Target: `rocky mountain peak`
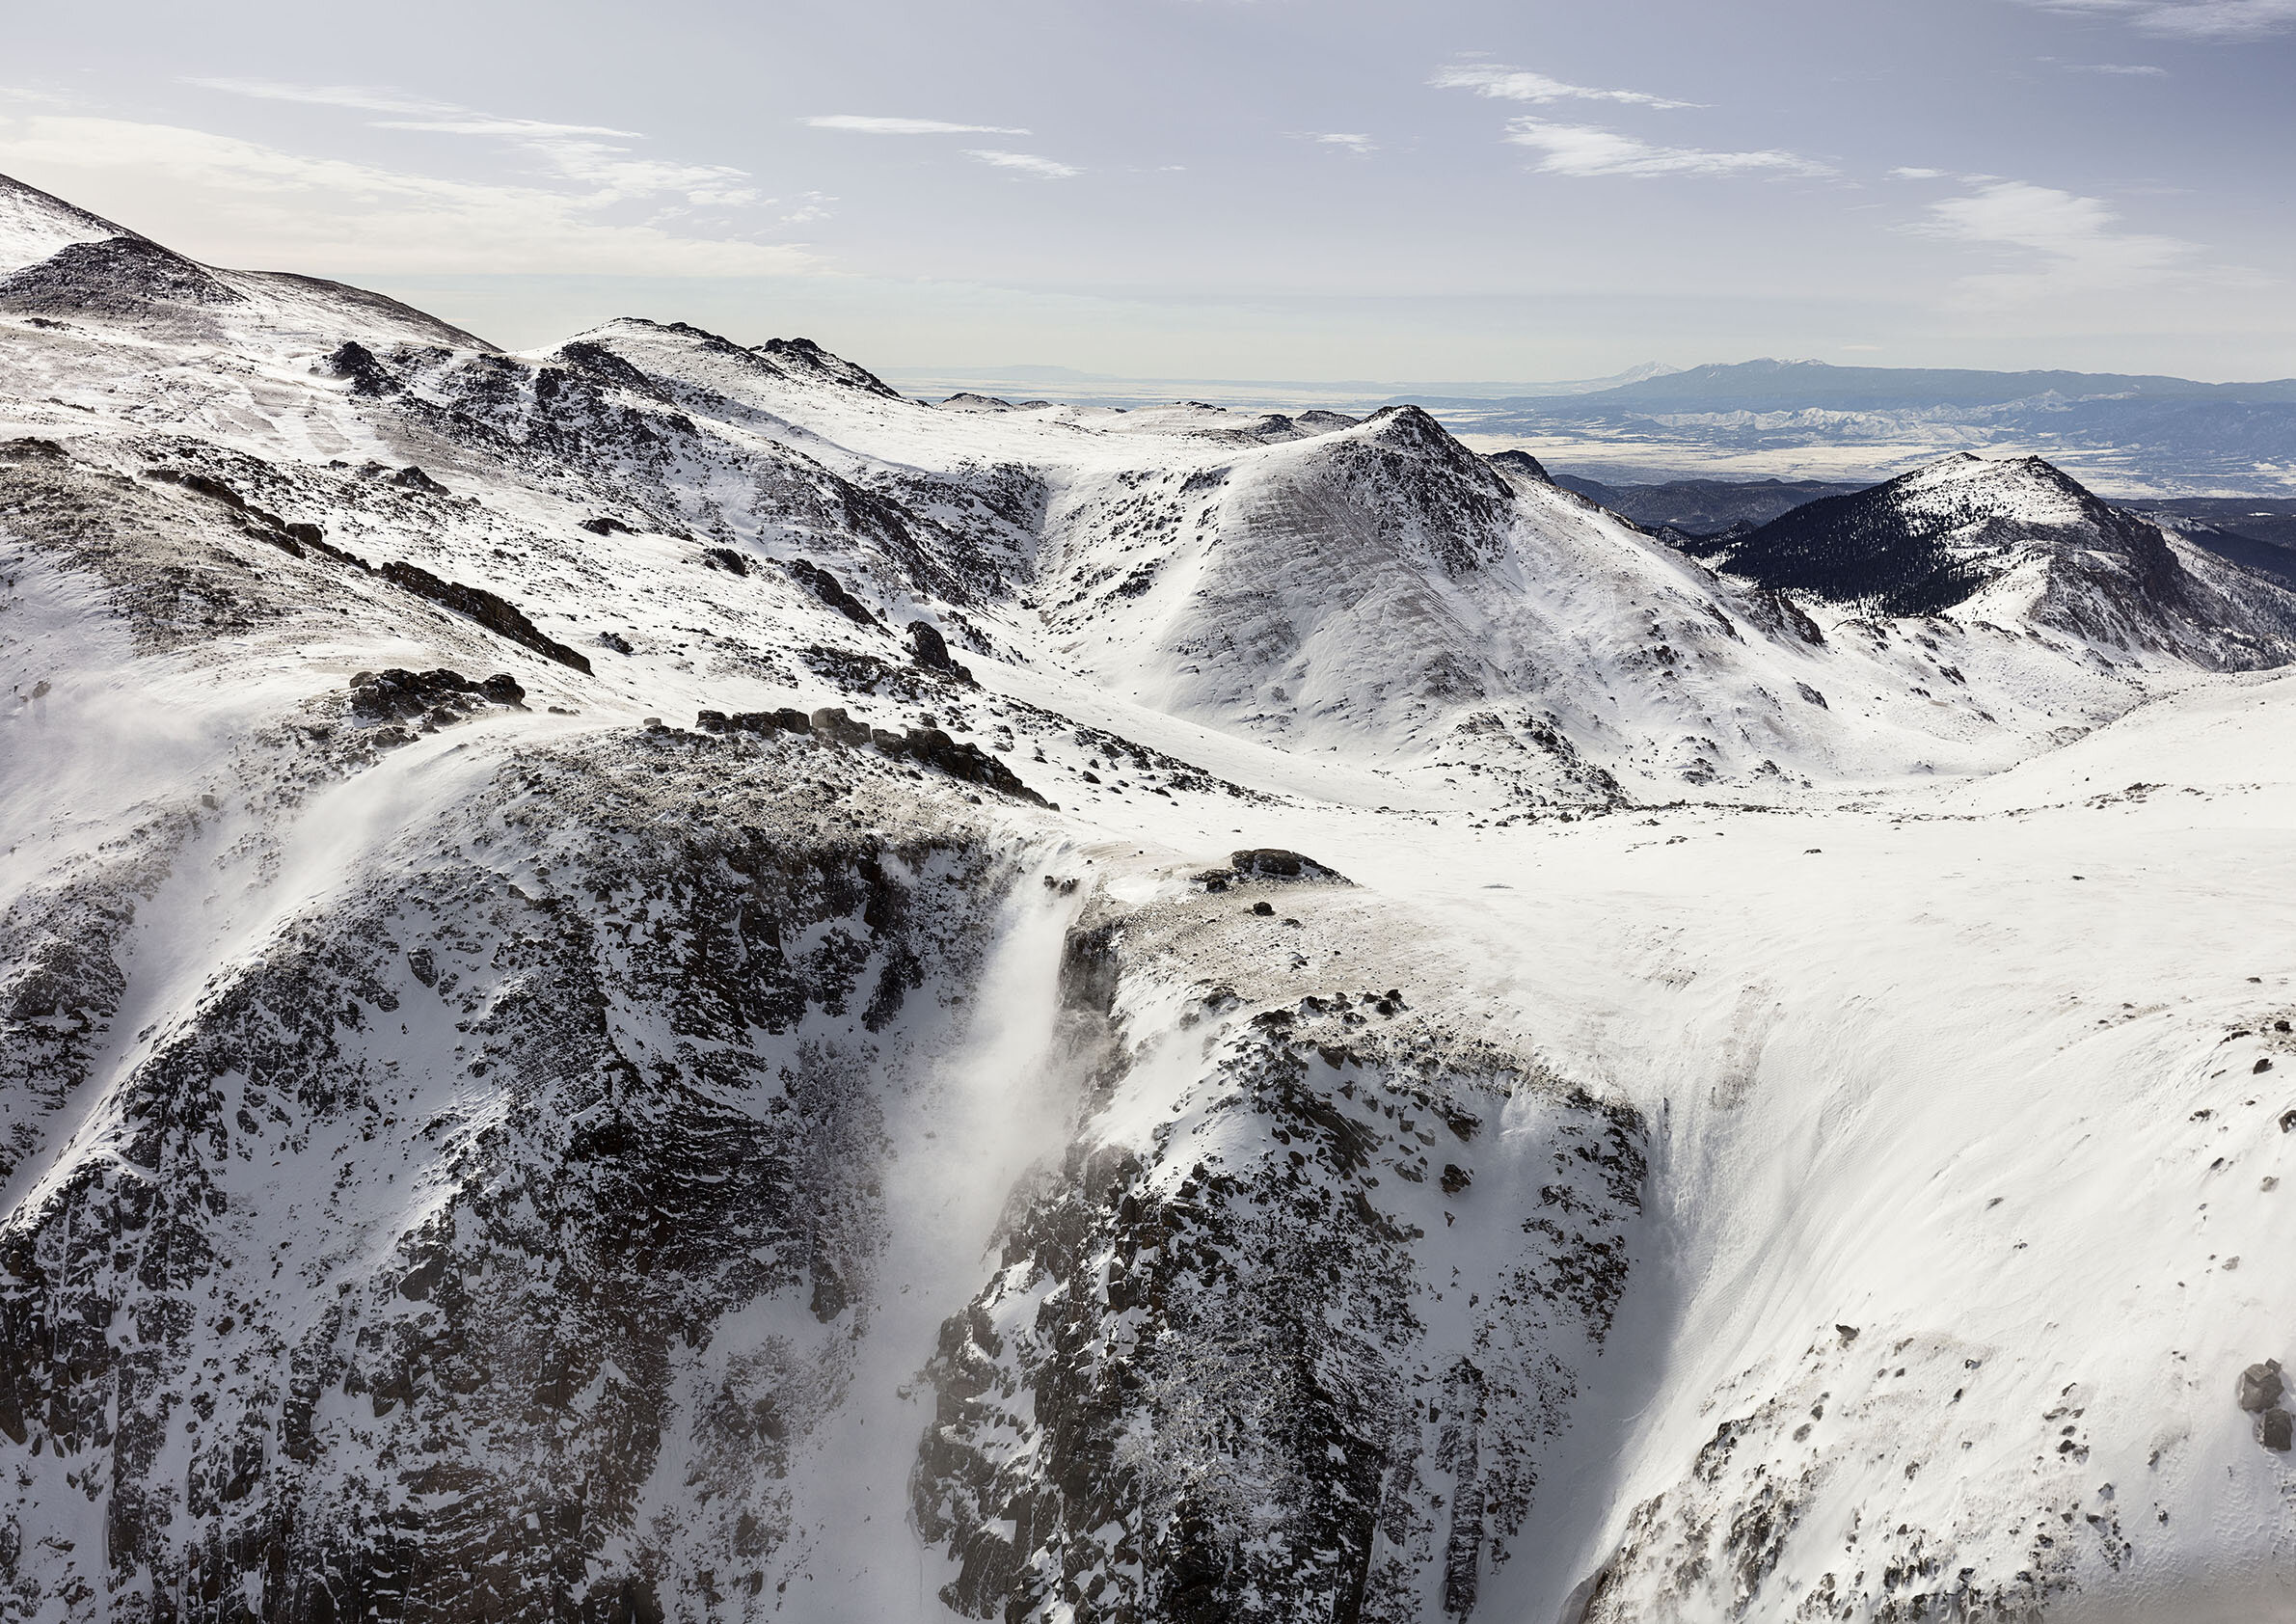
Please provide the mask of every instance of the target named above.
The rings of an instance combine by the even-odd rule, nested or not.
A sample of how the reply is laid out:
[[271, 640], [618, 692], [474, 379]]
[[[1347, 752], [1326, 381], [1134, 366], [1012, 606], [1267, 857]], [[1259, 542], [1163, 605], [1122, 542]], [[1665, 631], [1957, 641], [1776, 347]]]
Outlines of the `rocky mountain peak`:
[[864, 368], [828, 351], [809, 338], [770, 339], [753, 348], [755, 353], [775, 363], [787, 375], [798, 380], [833, 383], [857, 389], [887, 398], [902, 399], [900, 392]]
[[2273, 581], [2173, 544], [2154, 523], [2105, 502], [2039, 456], [1991, 461], [1961, 452], [1867, 490], [1807, 503], [1737, 539], [1719, 556], [1731, 573], [1764, 583], [1893, 615], [1935, 615], [1965, 607], [1995, 620], [2027, 617], [2106, 645], [2241, 667], [2280, 664], [2296, 649], [2296, 599]]
[[227, 306], [246, 303], [248, 296], [198, 264], [144, 237], [130, 234], [68, 244], [47, 258], [19, 268], [0, 281], [0, 307], [37, 314], [136, 315], [171, 306]]
[[1554, 483], [1545, 467], [1528, 452], [1516, 447], [1491, 454], [1489, 460], [1493, 466], [1506, 473], [1542, 485], [1551, 485]]

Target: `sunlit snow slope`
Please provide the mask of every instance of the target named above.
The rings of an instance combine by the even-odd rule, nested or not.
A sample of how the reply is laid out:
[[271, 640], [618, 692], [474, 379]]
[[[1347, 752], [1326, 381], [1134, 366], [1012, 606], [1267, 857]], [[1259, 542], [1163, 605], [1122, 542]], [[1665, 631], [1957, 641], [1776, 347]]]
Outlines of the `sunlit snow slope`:
[[625, 319], [523, 357], [340, 284], [208, 266], [0, 178], [0, 1617], [30, 1620], [1006, 1620], [1014, 1623], [2296, 1618], [2286, 1290], [2296, 1037], [2296, 598], [2094, 500], [2047, 465], [1956, 460], [1777, 520], [1708, 569], [1510, 456], [1476, 457], [1427, 417], [917, 401], [801, 338], [747, 347], [681, 324]]

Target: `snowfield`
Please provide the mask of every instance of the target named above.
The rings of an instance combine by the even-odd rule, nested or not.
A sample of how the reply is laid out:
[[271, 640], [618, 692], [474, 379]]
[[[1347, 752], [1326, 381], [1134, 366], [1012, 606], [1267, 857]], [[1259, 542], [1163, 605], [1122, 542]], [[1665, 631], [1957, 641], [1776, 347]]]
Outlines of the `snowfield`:
[[1526, 454], [1475, 455], [1412, 407], [1372, 416], [907, 399], [843, 357], [631, 318], [522, 357], [355, 288], [211, 267], [0, 177], [0, 1619], [745, 1621], [1104, 1624], [2296, 1619], [2296, 1477], [2289, 1437], [2296, 1063], [2296, 596], [2094, 499], [2046, 464], [1958, 458], [1777, 519], [1704, 564], [1552, 482]]

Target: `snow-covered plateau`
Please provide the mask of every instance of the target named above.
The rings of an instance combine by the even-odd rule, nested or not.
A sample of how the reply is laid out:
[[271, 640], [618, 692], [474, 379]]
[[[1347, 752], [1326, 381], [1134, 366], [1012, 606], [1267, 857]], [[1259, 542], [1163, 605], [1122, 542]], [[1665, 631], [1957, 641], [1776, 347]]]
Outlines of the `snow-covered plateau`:
[[1959, 458], [1775, 519], [1705, 565], [1556, 484], [1525, 453], [1473, 454], [1427, 416], [914, 400], [801, 338], [746, 347], [684, 325], [624, 319], [527, 356], [335, 283], [215, 268], [0, 178], [0, 1619], [324, 1623], [353, 1619], [1078, 1624], [1698, 1624], [1710, 1620], [2242, 1621], [2296, 1618], [2296, 1461], [2281, 1362], [2296, 1349], [2296, 595], [2093, 497], [2047, 464]]

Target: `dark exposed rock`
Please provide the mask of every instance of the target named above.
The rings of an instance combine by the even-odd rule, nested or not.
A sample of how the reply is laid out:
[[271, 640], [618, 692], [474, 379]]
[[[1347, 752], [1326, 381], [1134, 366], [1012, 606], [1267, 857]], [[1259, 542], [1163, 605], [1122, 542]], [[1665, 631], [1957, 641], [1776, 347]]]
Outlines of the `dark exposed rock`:
[[868, 724], [853, 719], [843, 707], [823, 707], [811, 713], [809, 718], [812, 731], [831, 743], [847, 746], [858, 746], [870, 743], [871, 730]]
[[912, 663], [926, 669], [946, 673], [951, 670], [952, 664], [946, 642], [941, 633], [930, 623], [921, 620], [912, 622], [907, 626], [907, 635], [912, 647]]
[[522, 707], [526, 690], [507, 674], [499, 674], [476, 683], [446, 667], [419, 673], [398, 668], [389, 668], [376, 672], [360, 672], [351, 684], [351, 713], [366, 720], [387, 721], [410, 719], [445, 710], [450, 714], [468, 714], [483, 703]]
[[317, 369], [324, 374], [349, 381], [354, 394], [373, 398], [398, 393], [405, 388], [403, 384], [365, 345], [348, 339], [319, 364]]
[[2263, 1412], [2259, 1420], [2259, 1441], [2266, 1448], [2280, 1452], [2287, 1452], [2296, 1442], [2296, 1419], [2288, 1411], [2276, 1407]]
[[41, 312], [109, 315], [146, 315], [170, 306], [213, 307], [246, 303], [246, 296], [199, 264], [141, 236], [123, 235], [100, 241], [70, 244], [49, 257], [0, 279], [0, 308]]
[[820, 601], [860, 626], [879, 631], [885, 630], [878, 617], [850, 593], [835, 577], [805, 559], [797, 558], [784, 561], [783, 567], [796, 581]]
[[747, 563], [741, 554], [729, 548], [712, 547], [704, 550], [703, 558], [708, 566], [724, 570], [737, 576], [745, 576], [749, 573]]
[[[959, 1563], [942, 1600], [963, 1614], [1038, 1624], [1056, 1618], [1270, 1624], [1419, 1620], [1430, 1586], [1466, 1613], [1527, 1514], [1544, 1443], [1564, 1425], [1575, 1380], [1552, 1352], [1557, 1326], [1600, 1342], [1625, 1282], [1624, 1228], [1640, 1204], [1641, 1125], [1630, 1113], [1607, 1115], [1580, 1096], [1537, 1117], [1553, 1139], [1559, 1202], [1522, 1230], [1524, 1250], [1479, 1286], [1472, 1332], [1457, 1343], [1431, 1330], [1418, 1306], [1461, 1279], [1416, 1273], [1419, 1233], [1385, 1207], [1380, 1174], [1404, 1190], [1427, 1177], [1416, 1128], [1434, 1104], [1500, 1098], [1476, 1057], [1438, 1050], [1424, 1028], [1348, 1026], [1353, 1000], [1317, 998], [1237, 1024], [1208, 1043], [1204, 1090], [1222, 1153], [1202, 1160], [1192, 1137], [1143, 1149], [1083, 1135], [1008, 1218], [998, 1282], [944, 1325], [930, 1373], [938, 1400], [912, 1483], [916, 1526]], [[1096, 933], [1120, 975], [1154, 975], [1154, 948], [1113, 923]]]
[[609, 516], [593, 516], [580, 521], [577, 528], [604, 538], [617, 534], [629, 534], [635, 533], [631, 527]]
[[[931, 975], [965, 987], [984, 956], [1004, 872], [983, 845], [943, 831], [857, 841], [789, 814], [779, 765], [619, 736], [528, 755], [465, 807], [428, 860], [346, 880], [339, 903], [236, 963], [112, 1089], [118, 1106], [98, 1154], [78, 1156], [0, 1232], [0, 1437], [39, 1473], [102, 1472], [76, 1565], [52, 1556], [44, 1572], [121, 1581], [122, 1590], [20, 1594], [14, 1556], [0, 1563], [0, 1606], [34, 1616], [311, 1623], [414, 1614], [450, 1624], [665, 1618], [656, 1587], [714, 1572], [732, 1594], [756, 1594], [791, 1573], [790, 1464], [835, 1402], [883, 1217], [881, 1090], [902, 1088], [904, 1012]], [[730, 1354], [713, 1333], [790, 1300], [823, 1314], [826, 1345], [800, 1349], [744, 1331]], [[276, 1164], [309, 1154], [356, 1172], [353, 1199], [302, 1207]], [[458, 1027], [459, 1052], [414, 1066], [394, 1014], [414, 1005]], [[616, 1039], [614, 1010], [650, 1010], [677, 1056], [636, 1061]], [[668, 1461], [689, 1493], [674, 1527], [644, 1514], [644, 1485]], [[6, 1506], [20, 1512], [26, 1488], [11, 1471]]]
[[752, 353], [770, 362], [787, 375], [802, 379], [825, 381], [846, 385], [888, 399], [901, 399], [899, 392], [857, 365], [837, 356], [808, 338], [798, 338], [787, 339], [771, 339], [755, 347]]
[[325, 543], [320, 527], [307, 522], [286, 522], [278, 515], [248, 501], [226, 481], [195, 470], [162, 466], [148, 472], [146, 477], [155, 482], [175, 486], [210, 501], [225, 512], [243, 532], [296, 557], [305, 557], [307, 549], [365, 570], [368, 567], [362, 558]]
[[1255, 849], [1235, 852], [1231, 854], [1230, 865], [1239, 875], [1265, 880], [1348, 882], [1337, 872], [1299, 853], [1280, 849]]
[[401, 559], [383, 564], [379, 576], [414, 593], [464, 615], [496, 634], [587, 675], [592, 670], [587, 657], [544, 636], [513, 604], [492, 592], [446, 581]]
[[873, 741], [880, 750], [899, 759], [908, 760], [962, 781], [984, 786], [1004, 795], [1040, 806], [1048, 804], [1042, 797], [1029, 787], [997, 757], [969, 743], [957, 742], [939, 728], [917, 727], [897, 736], [880, 730], [873, 734]]
[[628, 360], [601, 344], [585, 340], [575, 340], [562, 345], [555, 353], [555, 359], [583, 371], [605, 383], [639, 393], [652, 395], [660, 392], [653, 379]]
[[703, 731], [712, 733], [743, 732], [761, 734], [780, 732], [796, 735], [808, 735], [814, 730], [807, 714], [790, 707], [768, 712], [727, 714], [712, 710], [700, 711], [696, 725]]
[[1742, 600], [1749, 618], [1775, 636], [1790, 637], [1814, 647], [1824, 646], [1826, 640], [1822, 630], [1788, 593], [1774, 588], [1757, 586]]
[[61, 445], [53, 441], [35, 437], [21, 437], [0, 443], [0, 462], [15, 463], [36, 462], [68, 462], [68, 454]]
[[448, 494], [446, 487], [417, 466], [408, 465], [391, 475], [391, 482], [399, 488], [425, 495], [444, 496]]
[[1541, 484], [1553, 484], [1553, 480], [1542, 464], [1531, 454], [1524, 450], [1511, 448], [1491, 455], [1488, 460], [1496, 467], [1503, 471]]
[[2268, 1360], [2245, 1367], [2236, 1381], [2236, 1401], [2243, 1410], [2258, 1413], [2276, 1406], [2287, 1389], [2280, 1361]]

